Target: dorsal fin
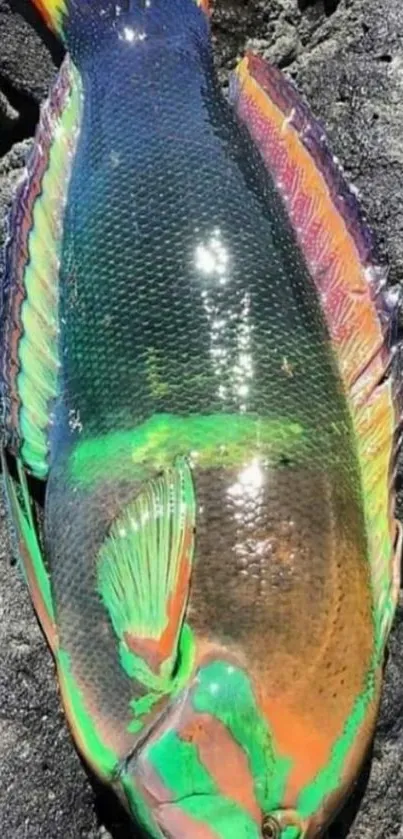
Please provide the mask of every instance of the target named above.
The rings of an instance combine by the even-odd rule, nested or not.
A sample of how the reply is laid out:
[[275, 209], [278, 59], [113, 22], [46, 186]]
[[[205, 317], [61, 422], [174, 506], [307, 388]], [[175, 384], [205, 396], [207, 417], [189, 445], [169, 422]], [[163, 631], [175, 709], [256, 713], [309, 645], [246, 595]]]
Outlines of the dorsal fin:
[[361, 216], [356, 196], [345, 180], [340, 166], [331, 153], [323, 129], [313, 117], [294, 87], [281, 72], [256, 56], [248, 55], [240, 64], [231, 81], [230, 97], [239, 118], [246, 126], [266, 165], [286, 206], [291, 224], [318, 293], [350, 410], [356, 437], [361, 472], [362, 490], [373, 590], [378, 643], [382, 647], [389, 630], [398, 592], [400, 550], [396, 543], [396, 524], [393, 518], [394, 499], [391, 478], [395, 467], [397, 430], [400, 422], [400, 386], [394, 372], [392, 339], [397, 315], [397, 293], [386, 289], [385, 271], [377, 266], [372, 237]]
[[188, 597], [194, 547], [195, 501], [191, 472], [186, 460], [179, 458], [172, 467], [150, 481], [114, 523], [98, 557], [98, 589], [109, 614], [115, 631], [121, 643], [121, 653], [132, 659], [131, 675], [155, 690], [162, 689], [162, 684], [169, 681], [175, 667], [180, 636]]
[[65, 202], [76, 141], [81, 104], [81, 92], [77, 72], [67, 58], [48, 100], [43, 107], [33, 149], [15, 195], [8, 221], [8, 232], [5, 249], [5, 269], [1, 291], [0, 322], [0, 375], [5, 442], [16, 454], [20, 454], [25, 465], [39, 479], [47, 476], [48, 437], [51, 409], [58, 390], [58, 285], [60, 246], [62, 237]]

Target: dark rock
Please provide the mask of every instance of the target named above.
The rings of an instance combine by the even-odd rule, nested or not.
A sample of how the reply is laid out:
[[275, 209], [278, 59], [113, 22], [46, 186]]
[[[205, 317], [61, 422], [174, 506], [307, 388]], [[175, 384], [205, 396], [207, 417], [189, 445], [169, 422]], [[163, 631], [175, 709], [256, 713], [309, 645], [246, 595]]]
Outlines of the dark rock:
[[[62, 57], [62, 50], [51, 34], [45, 32], [32, 6], [23, 0], [0, 0], [0, 155], [4, 155], [14, 143], [33, 135], [39, 115], [39, 104], [46, 94], [51, 80]], [[41, 31], [44, 43], [36, 30]]]
[[[327, 129], [334, 151], [343, 162], [350, 180], [358, 187], [384, 257], [388, 255], [391, 282], [403, 281], [403, 5], [391, 0], [217, 0], [214, 21], [214, 36], [220, 77], [225, 85], [228, 73], [247, 45], [279, 64], [292, 76]], [[109, 798], [101, 798], [99, 806], [94, 806], [94, 795], [70, 741], [61, 715], [51, 659], [33, 616], [21, 577], [13, 562], [2, 509], [0, 517], [0, 832], [1, 839], [92, 839], [109, 836], [106, 824], [117, 838], [128, 834]], [[45, 32], [26, 0], [0, 0], [0, 154], [8, 153], [0, 163], [0, 217], [8, 203], [38, 117], [38, 109], [63, 55], [54, 38]], [[350, 839], [403, 839], [403, 661], [403, 605], [397, 616], [391, 642], [384, 697], [367, 789], [361, 802], [363, 780], [358, 784], [356, 798], [331, 832], [332, 839], [341, 839], [357, 804], [360, 809], [349, 834]]]

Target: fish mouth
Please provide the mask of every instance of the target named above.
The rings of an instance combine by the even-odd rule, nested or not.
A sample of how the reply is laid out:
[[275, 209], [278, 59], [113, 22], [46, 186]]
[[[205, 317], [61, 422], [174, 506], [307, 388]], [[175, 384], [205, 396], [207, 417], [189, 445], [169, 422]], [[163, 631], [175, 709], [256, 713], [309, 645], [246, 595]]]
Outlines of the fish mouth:
[[159, 806], [154, 812], [154, 818], [162, 835], [168, 839], [212, 839], [212, 836], [223, 837], [231, 836], [235, 839], [246, 836], [256, 839], [261, 839], [262, 819], [260, 812], [253, 818], [249, 813], [240, 811], [236, 806], [236, 802], [223, 798], [217, 793], [196, 793], [192, 795], [186, 795], [172, 802], [167, 802]]

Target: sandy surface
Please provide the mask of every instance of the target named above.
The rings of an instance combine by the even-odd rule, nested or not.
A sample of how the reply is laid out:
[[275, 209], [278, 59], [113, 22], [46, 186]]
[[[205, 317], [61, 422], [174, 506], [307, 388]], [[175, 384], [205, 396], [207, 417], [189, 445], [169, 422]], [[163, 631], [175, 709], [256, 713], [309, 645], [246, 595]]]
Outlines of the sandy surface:
[[[362, 202], [374, 226], [382, 255], [388, 255], [391, 282], [403, 281], [403, 5], [396, 0], [332, 0], [310, 3], [294, 0], [216, 0], [215, 32], [217, 60], [224, 85], [228, 71], [248, 46], [275, 61], [296, 79], [316, 114], [325, 122], [333, 147], [362, 196]], [[52, 663], [35, 620], [26, 591], [14, 563], [1, 506], [0, 511], [0, 839], [78, 839], [82, 837], [129, 837], [128, 830], [109, 797], [95, 796], [69, 738], [59, 706]], [[38, 104], [45, 94], [62, 53], [52, 38], [45, 35], [25, 2], [0, 0], [0, 155], [0, 215], [4, 211], [38, 116]], [[352, 839], [403, 839], [403, 608], [398, 615], [391, 643], [384, 700], [367, 788], [349, 835]], [[365, 786], [365, 778], [361, 779], [356, 798], [331, 833], [332, 839], [342, 839]]]

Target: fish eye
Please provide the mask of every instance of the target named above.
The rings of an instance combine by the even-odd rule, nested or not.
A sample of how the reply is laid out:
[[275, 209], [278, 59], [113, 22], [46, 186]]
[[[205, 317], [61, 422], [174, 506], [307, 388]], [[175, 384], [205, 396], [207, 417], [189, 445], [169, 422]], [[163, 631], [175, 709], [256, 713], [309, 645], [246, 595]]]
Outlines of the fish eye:
[[279, 823], [275, 817], [271, 815], [267, 815], [263, 817], [262, 828], [262, 835], [263, 839], [280, 839], [281, 831], [281, 827]]

